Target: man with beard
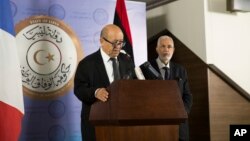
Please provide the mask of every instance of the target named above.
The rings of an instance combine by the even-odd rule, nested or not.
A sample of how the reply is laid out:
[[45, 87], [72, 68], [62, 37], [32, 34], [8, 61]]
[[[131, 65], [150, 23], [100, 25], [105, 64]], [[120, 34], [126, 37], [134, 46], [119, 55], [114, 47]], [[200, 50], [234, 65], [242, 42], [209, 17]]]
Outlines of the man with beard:
[[[166, 80], [178, 80], [179, 87], [180, 89], [181, 95], [185, 108], [186, 112], [189, 114], [191, 109], [192, 103], [192, 95], [189, 88], [188, 82], [187, 73], [186, 69], [182, 66], [178, 64], [171, 61], [170, 61], [175, 50], [174, 45], [173, 39], [171, 37], [167, 36], [161, 36], [158, 40], [157, 44], [156, 51], [159, 57], [153, 60], [149, 61], [154, 68], [161, 74], [165, 81]], [[187, 121], [184, 123], [180, 124], [179, 129], [179, 141], [188, 141], [189, 139], [189, 132], [188, 123]]]

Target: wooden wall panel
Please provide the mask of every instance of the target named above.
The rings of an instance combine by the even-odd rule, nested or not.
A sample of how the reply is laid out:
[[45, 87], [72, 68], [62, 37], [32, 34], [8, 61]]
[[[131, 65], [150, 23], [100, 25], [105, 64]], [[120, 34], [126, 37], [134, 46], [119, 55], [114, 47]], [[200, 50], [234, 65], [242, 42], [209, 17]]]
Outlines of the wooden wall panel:
[[250, 102], [236, 91], [215, 74], [211, 71], [208, 71], [209, 85], [209, 101], [210, 115], [211, 141], [229, 141], [229, 125], [232, 124], [250, 124]]

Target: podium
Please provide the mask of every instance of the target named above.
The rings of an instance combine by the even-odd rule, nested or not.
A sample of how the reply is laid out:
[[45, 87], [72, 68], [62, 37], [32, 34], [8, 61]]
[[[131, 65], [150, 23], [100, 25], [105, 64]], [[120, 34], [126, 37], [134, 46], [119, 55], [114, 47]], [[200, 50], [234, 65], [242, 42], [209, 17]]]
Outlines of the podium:
[[178, 86], [177, 81], [173, 80], [119, 80], [112, 83], [108, 89], [110, 94], [107, 102], [97, 102], [92, 105], [90, 113], [90, 121], [95, 127], [96, 133], [96, 137], [97, 141], [150, 141], [154, 140], [159, 141], [178, 141], [179, 124], [185, 121], [188, 117], [184, 107]]

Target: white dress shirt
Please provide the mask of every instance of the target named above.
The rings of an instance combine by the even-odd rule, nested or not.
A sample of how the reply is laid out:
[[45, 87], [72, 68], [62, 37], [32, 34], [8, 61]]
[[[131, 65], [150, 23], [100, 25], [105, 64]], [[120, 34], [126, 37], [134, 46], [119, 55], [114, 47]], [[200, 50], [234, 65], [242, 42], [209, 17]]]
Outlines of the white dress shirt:
[[166, 67], [170, 69], [170, 67], [169, 63], [166, 65], [163, 63], [162, 62], [159, 58], [159, 56], [156, 60], [157, 63], [161, 74], [164, 79], [165, 77], [165, 71], [167, 71], [163, 68]]
[[[110, 59], [110, 57], [104, 52], [102, 48], [100, 48], [101, 54], [104, 64], [106, 70], [109, 80], [109, 81], [111, 84], [114, 80], [114, 76], [112, 62]], [[117, 57], [116, 58], [117, 60]]]

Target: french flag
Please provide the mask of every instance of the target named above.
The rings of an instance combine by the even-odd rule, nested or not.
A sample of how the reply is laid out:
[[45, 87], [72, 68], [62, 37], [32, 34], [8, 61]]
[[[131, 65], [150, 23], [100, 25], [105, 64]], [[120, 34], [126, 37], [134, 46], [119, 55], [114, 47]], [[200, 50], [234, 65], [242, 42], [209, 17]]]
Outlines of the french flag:
[[10, 0], [1, 0], [0, 3], [0, 67], [1, 65], [0, 72], [0, 141], [17, 141], [21, 130], [21, 123], [24, 112], [23, 98], [22, 83], [19, 59], [16, 45], [14, 28], [11, 10], [10, 4]]

